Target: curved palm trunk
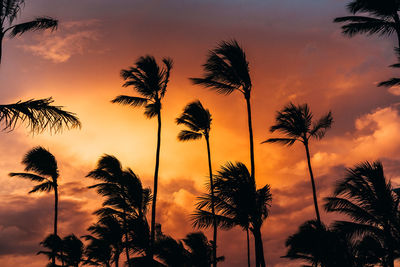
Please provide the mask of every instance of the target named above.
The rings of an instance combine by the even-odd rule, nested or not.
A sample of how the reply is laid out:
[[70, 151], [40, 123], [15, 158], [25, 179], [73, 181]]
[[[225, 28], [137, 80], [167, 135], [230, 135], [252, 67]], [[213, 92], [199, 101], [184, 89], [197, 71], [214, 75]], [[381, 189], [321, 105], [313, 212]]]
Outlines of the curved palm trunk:
[[152, 260], [153, 258], [154, 252], [153, 252], [155, 237], [155, 226], [156, 208], [157, 192], [158, 182], [159, 160], [160, 154], [161, 132], [161, 112], [159, 111], [157, 116], [158, 120], [157, 144], [156, 155], [156, 161], [155, 168], [153, 192], [152, 210], [151, 225], [150, 247], [149, 259]]
[[250, 94], [249, 94], [245, 96], [247, 108], [248, 118], [249, 137], [250, 141], [250, 149], [251, 167], [251, 176], [254, 180], [255, 178], [255, 171], [254, 146], [253, 136], [252, 121], [251, 111], [250, 98]]
[[[55, 200], [54, 207], [54, 226], [53, 233], [54, 237], [57, 237], [57, 228], [58, 210], [58, 186], [57, 183], [54, 187]], [[55, 256], [56, 252], [54, 247], [53, 246], [52, 257], [52, 266], [55, 266]]]
[[249, 234], [249, 230], [247, 227], [246, 231], [247, 239], [247, 255], [248, 267], [250, 267], [250, 262], [251, 264], [250, 259], [250, 249]]
[[256, 263], [256, 267], [264, 267], [266, 266], [265, 263], [263, 247], [263, 242], [262, 240], [260, 228], [258, 226], [258, 228], [253, 230], [253, 234], [255, 242], [255, 247]]
[[212, 169], [211, 161], [211, 157], [209, 141], [209, 137], [207, 134], [205, 137], [207, 145], [208, 160], [209, 170], [210, 181], [211, 197], [211, 209], [213, 217], [213, 266], [216, 267], [217, 265], [217, 255], [216, 251], [217, 245], [217, 223], [215, 214], [214, 197], [214, 187]]
[[320, 214], [319, 211], [317, 199], [315, 182], [311, 165], [309, 148], [308, 146], [308, 142], [305, 142], [304, 144], [305, 146], [307, 159], [309, 172], [310, 174], [311, 181], [313, 194], [313, 198], [316, 215], [318, 223], [321, 224]]

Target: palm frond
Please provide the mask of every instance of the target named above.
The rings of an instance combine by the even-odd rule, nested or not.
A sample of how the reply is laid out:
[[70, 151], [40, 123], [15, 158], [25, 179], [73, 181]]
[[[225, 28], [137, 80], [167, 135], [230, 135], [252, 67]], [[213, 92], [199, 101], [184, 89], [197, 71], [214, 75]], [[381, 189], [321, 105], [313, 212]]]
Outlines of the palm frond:
[[186, 130], [182, 130], [178, 135], [178, 140], [182, 141], [197, 140], [202, 138], [202, 134], [191, 131]]
[[[193, 227], [201, 229], [204, 229], [209, 228], [213, 226], [213, 214], [210, 212], [205, 210], [197, 209], [190, 217]], [[217, 224], [218, 227], [224, 230], [228, 230], [232, 228], [237, 225], [237, 222], [233, 219], [222, 215], [216, 214], [215, 216]]]
[[54, 188], [54, 184], [52, 182], [48, 181], [47, 181], [43, 183], [35, 186], [33, 188], [29, 193], [42, 192], [49, 192]]
[[148, 100], [148, 99], [140, 97], [135, 97], [123, 95], [119, 95], [110, 102], [115, 103], [126, 105], [129, 105], [135, 107], [139, 107], [147, 104]]
[[347, 24], [343, 25], [342, 28], [343, 34], [347, 35], [351, 37], [357, 34], [366, 34], [371, 35], [375, 34], [386, 35], [391, 35], [395, 31], [396, 23], [382, 19], [368, 17], [358, 16], [348, 16], [346, 17], [340, 17], [335, 19], [334, 22], [338, 23], [347, 22]]
[[271, 138], [262, 142], [261, 144], [266, 143], [277, 143], [289, 146], [293, 145], [298, 139], [292, 138]]
[[58, 20], [48, 17], [39, 17], [32, 21], [27, 22], [11, 26], [9, 29], [11, 30], [10, 35], [10, 37], [14, 37], [18, 35], [21, 35], [26, 32], [31, 31], [35, 31], [39, 30], [50, 29], [53, 31], [57, 29], [58, 25]]
[[400, 84], [400, 78], [392, 78], [386, 81], [380, 82], [378, 85], [378, 87], [390, 87], [399, 86]]
[[35, 174], [29, 173], [15, 173], [13, 172], [8, 174], [10, 175], [8, 176], [13, 177], [17, 177], [31, 180], [32, 181], [38, 182], [42, 182], [48, 179]]
[[58, 170], [57, 162], [54, 156], [46, 149], [42, 147], [38, 146], [30, 150], [23, 158], [22, 162], [25, 166], [25, 171], [32, 171], [40, 175], [49, 176], [54, 179], [57, 179], [58, 175], [59, 175]]
[[317, 139], [322, 139], [325, 135], [327, 129], [331, 128], [333, 121], [332, 113], [330, 112], [328, 112], [328, 114], [320, 118], [318, 121], [314, 123], [312, 128], [310, 131], [310, 136], [314, 137]]
[[36, 100], [32, 99], [24, 102], [20, 101], [14, 104], [0, 105], [0, 121], [3, 125], [3, 130], [12, 131], [16, 126], [18, 122], [26, 122], [32, 133], [39, 133], [47, 129], [56, 133], [62, 131], [64, 127], [68, 129], [73, 128], [81, 128], [81, 123], [74, 113], [63, 110], [63, 107], [50, 105], [55, 101], [51, 98], [43, 99]]

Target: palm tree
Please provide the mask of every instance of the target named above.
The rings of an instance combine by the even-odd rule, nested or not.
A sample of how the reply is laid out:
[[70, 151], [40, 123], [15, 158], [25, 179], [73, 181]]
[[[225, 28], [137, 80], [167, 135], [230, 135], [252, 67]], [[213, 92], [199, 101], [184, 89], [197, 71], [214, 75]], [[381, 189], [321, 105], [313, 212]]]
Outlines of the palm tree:
[[1, 25], [0, 34], [0, 62], [1, 64], [2, 52], [2, 45], [4, 37], [8, 33], [11, 38], [15, 37], [15, 36], [24, 34], [25, 32], [42, 30], [47, 29], [55, 30], [58, 25], [58, 21], [50, 17], [38, 17], [31, 21], [15, 24], [14, 22], [17, 18], [21, 11], [24, 6], [24, 0], [1, 0], [0, 5], [0, 27]]
[[[400, 2], [393, 0], [382, 1], [372, 0], [352, 0], [347, 6], [348, 11], [354, 15], [350, 16], [340, 17], [334, 19], [334, 23], [345, 23], [342, 28], [344, 34], [351, 37], [357, 34], [366, 34], [371, 35], [376, 34], [389, 36], [396, 32], [398, 42], [398, 46], [400, 49], [400, 21], [398, 11], [400, 8]], [[370, 15], [368, 16], [359, 16], [358, 13]]]
[[[56, 236], [52, 234], [51, 234], [47, 236], [46, 237], [40, 244], [43, 247], [48, 249], [50, 250], [42, 250], [37, 253], [37, 255], [38, 255], [42, 254], [47, 256], [50, 261], [54, 258], [58, 258], [58, 259], [62, 258], [60, 257], [62, 249], [62, 239], [58, 236]], [[52, 262], [47, 265], [47, 266], [51, 267], [55, 267], [59, 266], [57, 265], [52, 261]]]
[[108, 240], [100, 238], [97, 238], [91, 235], [87, 235], [82, 237], [89, 242], [85, 249], [85, 252], [86, 258], [84, 262], [84, 265], [102, 266], [108, 267], [112, 266], [110, 264], [112, 256], [112, 249], [111, 245]]
[[282, 258], [288, 258], [294, 260], [302, 260], [308, 262], [313, 266], [333, 267], [340, 266], [354, 267], [359, 266], [366, 266], [364, 265], [355, 265], [355, 258], [353, 255], [354, 251], [350, 241], [339, 233], [328, 228], [327, 226], [319, 224], [317, 220], [312, 220], [306, 222], [300, 226], [298, 232], [288, 237], [286, 243], [286, 247], [288, 247], [288, 253]]
[[213, 259], [214, 257], [213, 265], [214, 267], [218, 264], [216, 263], [217, 255], [216, 251], [217, 243], [217, 224], [215, 216], [214, 205], [214, 186], [212, 176], [211, 154], [210, 149], [209, 139], [209, 135], [211, 127], [211, 122], [212, 120], [211, 115], [208, 109], [205, 109], [199, 100], [193, 102], [188, 104], [185, 108], [182, 114], [176, 119], [176, 123], [185, 125], [189, 130], [183, 130], [179, 133], [178, 138], [181, 141], [197, 140], [204, 136], [206, 141], [208, 158], [209, 173], [210, 183], [210, 187], [212, 199], [211, 200], [211, 211], [214, 217], [213, 228]]
[[355, 240], [368, 236], [374, 241], [368, 243], [378, 244], [376, 251], [383, 250], [385, 255], [381, 258], [381, 266], [394, 267], [394, 259], [400, 257], [399, 245], [400, 243], [399, 196], [394, 192], [391, 183], [385, 177], [381, 162], [377, 161], [372, 163], [365, 162], [348, 169], [346, 177], [337, 184], [333, 197], [328, 197], [325, 206], [326, 210], [330, 212], [337, 212], [349, 216], [353, 221], [336, 221], [333, 226]]
[[[126, 82], [122, 85], [125, 87], [132, 86], [135, 91], [140, 95], [140, 97], [134, 96], [121, 95], [112, 100], [112, 103], [117, 103], [134, 107], [145, 106], [145, 111], [144, 113], [147, 118], [152, 118], [157, 116], [158, 122], [156, 158], [154, 178], [151, 224], [151, 233], [150, 248], [153, 247], [155, 235], [156, 206], [158, 183], [159, 161], [160, 155], [161, 133], [161, 100], [165, 95], [173, 63], [171, 59], [165, 58], [162, 60], [165, 67], [160, 67], [153, 56], [145, 56], [145, 57], [141, 57], [136, 61], [135, 66], [128, 69], [124, 69], [120, 72], [122, 77]], [[150, 249], [150, 253], [149, 257], [152, 258], [152, 253]]]
[[146, 220], [145, 215], [147, 211], [147, 207], [151, 200], [151, 194], [149, 189], [144, 189], [138, 176], [129, 168], [123, 169], [119, 160], [113, 156], [107, 155], [103, 155], [98, 162], [96, 169], [90, 172], [87, 176], [100, 181], [99, 183], [89, 187], [90, 188], [96, 188], [98, 193], [106, 198], [103, 203], [103, 207], [94, 213], [101, 216], [113, 216], [121, 221], [125, 239], [124, 245], [128, 264], [130, 267], [129, 245], [131, 241], [128, 235], [132, 235], [131, 230], [128, 226], [132, 224], [132, 220]]
[[55, 101], [51, 98], [37, 100], [31, 99], [27, 101], [19, 101], [13, 104], [0, 105], [0, 120], [2, 130], [11, 131], [16, 127], [19, 122], [26, 122], [32, 133], [39, 133], [47, 129], [55, 133], [60, 132], [65, 128], [69, 129], [72, 128], [81, 128], [81, 123], [74, 113], [63, 110], [63, 107], [51, 105]]
[[80, 239], [73, 234], [72, 234], [63, 238], [62, 243], [62, 254], [61, 256], [62, 262], [66, 264], [66, 266], [77, 267], [79, 267], [79, 264], [85, 260], [83, 259], [84, 253], [84, 245]]
[[[229, 163], [222, 167], [218, 174], [214, 176], [215, 192], [215, 208], [217, 223], [221, 229], [230, 229], [235, 226], [239, 226], [246, 231], [250, 230], [253, 235], [255, 243], [256, 265], [264, 267], [265, 263], [262, 238], [261, 235], [261, 226], [269, 214], [269, 209], [272, 199], [269, 184], [257, 190], [255, 182], [245, 165], [239, 162], [235, 164]], [[200, 228], [209, 228], [213, 223], [213, 215], [209, 212], [211, 204], [211, 198], [210, 194], [206, 194], [199, 198], [197, 210], [192, 216], [193, 226]], [[249, 238], [247, 233], [247, 237], [248, 259], [249, 257]]]
[[243, 94], [246, 101], [247, 109], [248, 123], [250, 146], [251, 172], [251, 177], [255, 178], [254, 146], [253, 139], [252, 119], [251, 112], [251, 106], [250, 101], [252, 86], [249, 70], [249, 62], [247, 61], [245, 53], [236, 40], [232, 40], [227, 42], [223, 41], [214, 49], [210, 51], [206, 63], [203, 65], [204, 69], [204, 78], [191, 78], [192, 82], [214, 90], [219, 94], [228, 95], [235, 91], [239, 91]]
[[[33, 188], [29, 193], [42, 192], [47, 192], [54, 191], [54, 215], [53, 236], [57, 237], [58, 203], [58, 186], [59, 172], [56, 159], [49, 151], [42, 147], [38, 146], [29, 151], [23, 158], [22, 162], [25, 166], [25, 172], [15, 173], [8, 174], [12, 177], [18, 177], [31, 180], [32, 181], [40, 183]], [[53, 252], [52, 261], [52, 265], [55, 266], [55, 257]]]
[[314, 178], [311, 164], [309, 146], [310, 139], [314, 138], [317, 139], [322, 139], [326, 132], [326, 130], [330, 128], [333, 122], [331, 112], [323, 116], [317, 121], [313, 121], [313, 116], [307, 104], [299, 105], [297, 106], [292, 103], [290, 103], [281, 110], [277, 112], [275, 125], [271, 126], [270, 131], [272, 133], [277, 131], [287, 136], [283, 138], [270, 138], [262, 143], [278, 143], [289, 146], [293, 145], [297, 141], [302, 142], [305, 148], [309, 172], [311, 181], [315, 211], [318, 223], [321, 224], [320, 214], [319, 212]]

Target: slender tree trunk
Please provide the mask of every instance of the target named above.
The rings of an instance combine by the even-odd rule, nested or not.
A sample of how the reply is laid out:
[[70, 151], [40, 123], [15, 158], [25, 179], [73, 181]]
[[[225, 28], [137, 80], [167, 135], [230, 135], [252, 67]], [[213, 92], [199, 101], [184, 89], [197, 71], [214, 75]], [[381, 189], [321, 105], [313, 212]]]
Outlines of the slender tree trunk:
[[210, 146], [209, 141], [209, 137], [208, 133], [205, 137], [207, 145], [208, 160], [209, 170], [210, 183], [211, 195], [211, 209], [213, 216], [213, 266], [216, 267], [217, 265], [217, 251], [216, 253], [217, 245], [217, 223], [215, 214], [214, 193], [214, 187], [212, 170], [211, 157]]
[[3, 50], [2, 52], [3, 48], [2, 50], [4, 35], [4, 33], [0, 33], [0, 65], [1, 65]]
[[129, 249], [128, 240], [129, 242], [128, 236], [128, 232], [126, 220], [126, 214], [125, 214], [126, 212], [124, 211], [124, 219], [123, 217], [124, 222], [125, 240], [125, 250], [128, 266], [129, 267], [131, 266], [130, 258], [129, 253]]
[[[58, 235], [57, 230], [58, 211], [58, 186], [59, 185], [55, 184], [54, 189], [55, 198], [54, 207], [54, 225], [53, 234], [56, 239]], [[56, 252], [54, 247], [52, 253], [52, 266], [55, 266], [55, 256]]]
[[249, 234], [249, 230], [247, 227], [246, 231], [247, 239], [247, 255], [248, 267], [250, 267], [251, 262], [250, 261], [250, 249]]
[[151, 227], [151, 231], [150, 248], [149, 259], [152, 260], [153, 258], [154, 253], [153, 251], [154, 247], [155, 235], [155, 230], [156, 208], [157, 192], [158, 182], [159, 160], [160, 154], [161, 132], [161, 112], [160, 110], [157, 116], [158, 120], [157, 145], [156, 154], [155, 174], [154, 175], [153, 198], [152, 207]]
[[251, 176], [254, 180], [255, 178], [255, 168], [254, 149], [253, 133], [252, 124], [251, 108], [250, 101], [250, 93], [247, 95], [245, 95], [246, 103], [247, 107], [248, 119], [249, 137], [250, 141], [250, 150], [251, 168]]
[[316, 192], [316, 188], [315, 184], [314, 177], [311, 165], [309, 147], [308, 148], [308, 143], [307, 140], [304, 144], [305, 146], [307, 159], [309, 172], [310, 174], [311, 181], [313, 194], [313, 198], [316, 215], [318, 223], [321, 225], [320, 213], [319, 212], [318, 204]]
[[115, 264], [115, 267], [119, 267], [119, 255], [120, 257], [119, 253], [119, 251], [117, 255], [116, 253], [114, 260]]
[[253, 234], [255, 242], [255, 247], [256, 263], [256, 267], [264, 267], [266, 266], [265, 263], [263, 247], [263, 242], [262, 240], [260, 228], [258, 228], [253, 230]]

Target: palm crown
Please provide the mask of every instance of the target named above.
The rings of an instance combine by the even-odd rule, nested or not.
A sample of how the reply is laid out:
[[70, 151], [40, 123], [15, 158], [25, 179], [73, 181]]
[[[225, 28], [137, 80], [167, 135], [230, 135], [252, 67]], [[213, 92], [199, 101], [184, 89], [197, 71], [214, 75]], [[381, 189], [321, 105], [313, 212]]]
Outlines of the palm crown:
[[184, 141], [200, 139], [203, 135], [208, 137], [210, 131], [212, 118], [209, 110], [204, 108], [200, 101], [198, 100], [188, 104], [185, 108], [183, 112], [180, 117], [176, 118], [176, 122], [179, 126], [181, 124], [187, 126], [188, 130], [183, 130], [179, 133], [178, 138], [180, 141]]
[[164, 67], [160, 69], [154, 57], [150, 56], [144, 56], [146, 57], [141, 57], [136, 61], [135, 66], [121, 71], [121, 77], [125, 80], [124, 87], [132, 86], [141, 97], [121, 95], [116, 97], [112, 102], [132, 106], [134, 107], [145, 106], [145, 114], [149, 119], [155, 116], [161, 111], [161, 99], [164, 97], [169, 80], [170, 75], [170, 71], [172, 68], [172, 60], [166, 57], [162, 60]]
[[235, 39], [227, 42], [223, 41], [214, 49], [209, 52], [207, 62], [203, 65], [205, 73], [203, 78], [191, 78], [192, 82], [209, 88], [215, 90], [219, 93], [228, 95], [234, 91], [237, 90], [243, 93], [247, 99], [250, 97], [250, 93], [252, 86], [249, 71], [249, 64], [246, 58], [246, 54]]
[[331, 112], [323, 116], [315, 122], [312, 121], [313, 115], [307, 104], [299, 105], [297, 106], [292, 103], [284, 107], [282, 110], [277, 112], [276, 117], [276, 124], [270, 127], [270, 132], [279, 131], [288, 137], [284, 138], [270, 138], [262, 143], [280, 143], [289, 146], [300, 140], [303, 143], [307, 143], [310, 138], [320, 139], [324, 137], [326, 130], [331, 127], [333, 120]]

